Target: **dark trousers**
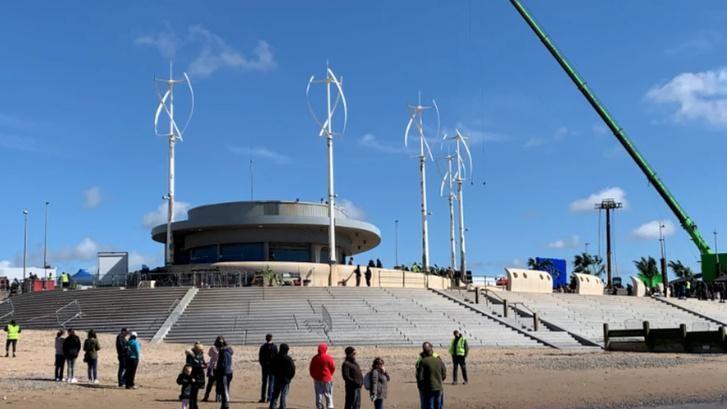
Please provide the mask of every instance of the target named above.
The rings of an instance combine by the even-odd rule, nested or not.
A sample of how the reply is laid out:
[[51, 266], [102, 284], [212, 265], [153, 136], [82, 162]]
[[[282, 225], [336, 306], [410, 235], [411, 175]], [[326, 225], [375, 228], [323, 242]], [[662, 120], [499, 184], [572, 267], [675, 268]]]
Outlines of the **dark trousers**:
[[16, 352], [16, 350], [17, 340], [8, 340], [10, 339], [6, 340], [6, 354], [7, 356], [10, 349], [11, 344], [12, 346], [12, 351], [14, 356]]
[[[216, 377], [213, 375], [208, 375], [207, 380], [207, 384], [205, 392], [203, 399], [203, 401], [207, 401], [211, 392], [212, 388], [216, 385]], [[220, 393], [216, 392], [215, 401], [219, 401], [218, 400]]]
[[464, 356], [453, 356], [453, 382], [457, 382], [458, 376], [457, 378], [458, 372], [458, 366], [461, 367], [462, 377], [465, 383], [468, 381], [465, 358]]
[[428, 401], [428, 408], [435, 409], [443, 409], [443, 391], [431, 391], [427, 393]]
[[200, 387], [196, 384], [192, 384], [194, 385], [191, 385], [191, 393], [189, 399], [189, 409], [199, 409], [198, 402], [198, 395]]
[[60, 355], [56, 354], [55, 357], [55, 366], [54, 379], [57, 380], [62, 380], [64, 376], [65, 360], [65, 359], [64, 355]]
[[274, 378], [271, 369], [266, 367], [262, 367], [262, 379], [261, 394], [260, 401], [266, 402], [270, 400], [272, 396], [274, 384]]
[[218, 375], [217, 382], [217, 387], [220, 392], [221, 400], [221, 409], [229, 409], [230, 399], [230, 384], [234, 374], [224, 374]]
[[373, 401], [374, 407], [374, 409], [384, 409], [384, 400], [380, 398]]
[[359, 287], [361, 282], [361, 275], [356, 275], [356, 287]]
[[361, 405], [360, 392], [361, 391], [360, 387], [353, 387], [345, 386], [345, 398], [344, 409], [360, 409]]
[[269, 409], [275, 409], [276, 402], [280, 401], [278, 407], [280, 409], [287, 409], [287, 396], [289, 389], [289, 383], [280, 381], [275, 378], [272, 399], [271, 397], [270, 402]]
[[96, 359], [91, 359], [89, 358], [87, 362], [87, 371], [88, 379], [92, 381], [98, 379], [97, 372], [97, 366], [98, 360]]
[[127, 358], [123, 356], [119, 356], [117, 357], [118, 361], [118, 369], [117, 376], [118, 386], [120, 387], [125, 385], [125, 374], [126, 368]]
[[139, 361], [138, 359], [127, 358], [126, 364], [125, 377], [124, 375], [125, 382], [125, 386], [127, 389], [132, 388], [135, 384], [135, 377]]
[[370, 287], [371, 285], [371, 275], [367, 275], [365, 276], [366, 282], [367, 287]]

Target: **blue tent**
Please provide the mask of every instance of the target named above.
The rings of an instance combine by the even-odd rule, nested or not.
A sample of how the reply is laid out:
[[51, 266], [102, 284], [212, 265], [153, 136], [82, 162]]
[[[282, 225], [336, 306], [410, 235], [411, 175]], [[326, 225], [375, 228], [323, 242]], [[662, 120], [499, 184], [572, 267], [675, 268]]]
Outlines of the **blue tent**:
[[71, 277], [73, 281], [77, 284], [84, 285], [93, 285], [94, 283], [95, 276], [91, 273], [84, 269], [79, 269], [78, 272]]

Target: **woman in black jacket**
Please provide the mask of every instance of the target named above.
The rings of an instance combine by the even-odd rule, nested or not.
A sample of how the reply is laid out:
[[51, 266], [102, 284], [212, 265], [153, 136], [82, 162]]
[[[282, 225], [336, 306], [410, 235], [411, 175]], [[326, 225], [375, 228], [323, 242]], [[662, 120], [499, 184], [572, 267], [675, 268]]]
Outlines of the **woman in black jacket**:
[[198, 393], [200, 389], [204, 389], [205, 385], [205, 370], [207, 367], [204, 357], [204, 346], [200, 343], [195, 343], [194, 347], [190, 350], [186, 350], [186, 364], [191, 366], [192, 370], [191, 374], [194, 380], [191, 388], [191, 392], [189, 400], [189, 409], [198, 409]]
[[75, 362], [81, 349], [81, 342], [79, 337], [75, 333], [73, 329], [68, 329], [68, 335], [63, 342], [63, 353], [66, 360], [67, 368], [67, 382], [72, 383], [77, 383], [77, 380], [75, 376]]

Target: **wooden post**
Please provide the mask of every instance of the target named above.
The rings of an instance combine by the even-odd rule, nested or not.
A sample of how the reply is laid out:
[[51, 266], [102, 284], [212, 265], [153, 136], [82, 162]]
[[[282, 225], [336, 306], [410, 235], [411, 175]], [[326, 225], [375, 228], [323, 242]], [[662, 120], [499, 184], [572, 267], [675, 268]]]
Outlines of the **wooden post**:
[[604, 323], [603, 325], [604, 337], [604, 348], [607, 349], [608, 349], [609, 336], [609, 327], [608, 323]]
[[535, 313], [533, 315], [533, 328], [535, 332], [537, 332], [539, 328], [538, 315], [539, 314]]
[[480, 302], [480, 289], [477, 287], [475, 287], [475, 304], [479, 304]]
[[508, 317], [508, 302], [505, 298], [505, 300], [503, 300], [503, 315], [505, 318]]

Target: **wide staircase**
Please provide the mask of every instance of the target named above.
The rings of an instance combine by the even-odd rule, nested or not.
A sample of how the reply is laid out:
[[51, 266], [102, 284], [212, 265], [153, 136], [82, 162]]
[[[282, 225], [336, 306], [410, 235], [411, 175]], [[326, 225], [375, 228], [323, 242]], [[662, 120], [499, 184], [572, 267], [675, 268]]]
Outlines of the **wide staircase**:
[[[62, 327], [84, 330], [93, 329], [99, 332], [118, 332], [122, 326], [137, 332], [141, 338], [150, 339], [157, 331], [188, 289], [176, 287], [174, 288], [136, 289], [105, 288], [82, 290], [58, 290], [20, 295], [10, 299], [14, 311], [12, 315], [8, 315], [4, 320], [15, 319], [23, 328], [34, 329], [54, 329]], [[8, 309], [9, 305], [3, 307]]]
[[702, 300], [694, 298], [690, 298], [682, 299], [669, 297], [665, 299], [661, 298], [659, 300], [666, 304], [673, 305], [678, 308], [701, 315], [706, 321], [712, 321], [717, 325], [722, 325], [727, 326], [727, 303], [716, 300]]
[[540, 318], [562, 329], [601, 345], [603, 344], [603, 324], [608, 322], [610, 329], [641, 328], [644, 321], [648, 321], [651, 328], [674, 328], [686, 323], [688, 330], [716, 330], [717, 324], [684, 310], [663, 303], [657, 300], [646, 297], [614, 296], [594, 296], [556, 293], [547, 294], [524, 293], [501, 291], [492, 291], [487, 293], [487, 302], [498, 303], [498, 299], [505, 299], [517, 309], [519, 305], [538, 314]]
[[234, 344], [257, 345], [263, 341], [265, 334], [272, 333], [277, 341], [297, 345], [312, 345], [322, 342], [338, 345], [361, 345], [394, 346], [418, 345], [425, 340], [441, 347], [449, 344], [454, 329], [460, 329], [468, 338], [471, 346], [526, 347], [538, 347], [542, 344], [497, 322], [427, 290], [422, 289], [334, 288], [297, 287], [293, 288], [245, 288], [201, 289], [165, 338], [167, 342], [188, 342], [199, 341], [209, 343], [219, 334]]

